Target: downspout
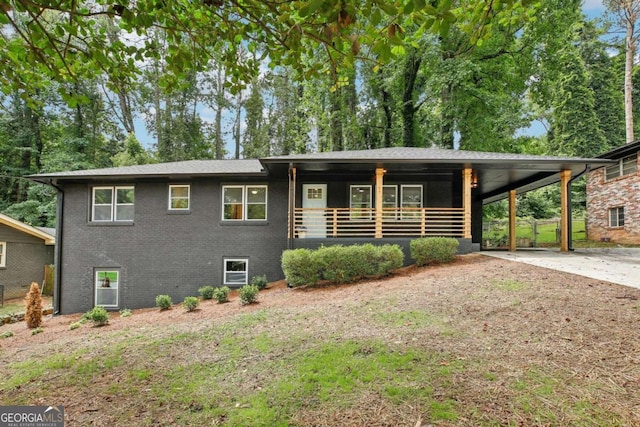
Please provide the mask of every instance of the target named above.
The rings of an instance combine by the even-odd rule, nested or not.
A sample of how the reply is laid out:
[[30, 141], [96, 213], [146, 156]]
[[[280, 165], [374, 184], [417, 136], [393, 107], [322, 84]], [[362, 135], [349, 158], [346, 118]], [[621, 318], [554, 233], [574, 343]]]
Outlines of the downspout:
[[58, 191], [56, 214], [56, 243], [54, 253], [54, 265], [55, 269], [54, 286], [53, 311], [53, 315], [60, 314], [61, 298], [62, 258], [63, 241], [62, 236], [63, 232], [64, 192], [59, 186], [53, 184], [53, 180], [51, 180], [47, 183]]
[[581, 177], [590, 170], [591, 166], [587, 164], [584, 170], [575, 176], [570, 179], [567, 184], [568, 211], [567, 227], [568, 233], [568, 251], [574, 251], [573, 245], [572, 232], [572, 201], [571, 188], [573, 181]]

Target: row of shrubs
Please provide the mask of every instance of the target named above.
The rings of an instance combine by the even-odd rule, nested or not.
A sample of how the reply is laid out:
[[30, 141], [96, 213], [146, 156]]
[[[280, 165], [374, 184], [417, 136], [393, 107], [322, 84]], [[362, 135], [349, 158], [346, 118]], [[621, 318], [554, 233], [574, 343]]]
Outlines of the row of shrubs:
[[[287, 283], [293, 287], [316, 284], [321, 280], [325, 280], [335, 284], [348, 283], [366, 277], [381, 277], [389, 274], [403, 265], [404, 255], [399, 245], [382, 245], [365, 244], [347, 246], [337, 245], [319, 248], [315, 250], [307, 249], [300, 249], [288, 250], [283, 253], [281, 260], [282, 267]], [[412, 240], [410, 244], [411, 256], [420, 267], [428, 264], [450, 262], [455, 256], [459, 243], [457, 239], [440, 237], [431, 237]]]

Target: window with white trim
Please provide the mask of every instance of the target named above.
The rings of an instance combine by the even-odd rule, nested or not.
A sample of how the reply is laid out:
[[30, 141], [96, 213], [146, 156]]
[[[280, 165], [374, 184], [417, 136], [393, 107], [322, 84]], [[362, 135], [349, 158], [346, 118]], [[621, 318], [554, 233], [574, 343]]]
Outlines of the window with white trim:
[[395, 208], [397, 208], [397, 185], [383, 185], [383, 199], [382, 203], [383, 211], [383, 218], [388, 219], [397, 219]]
[[222, 191], [223, 195], [223, 220], [243, 220], [254, 221], [267, 219], [267, 185], [232, 185], [223, 187]]
[[236, 286], [240, 286], [248, 284], [248, 259], [240, 258], [236, 259], [224, 259], [224, 285]]
[[0, 267], [6, 267], [6, 242], [0, 242]]
[[617, 163], [606, 167], [606, 180], [613, 179], [622, 176], [631, 174], [637, 172], [638, 168], [638, 157], [637, 153], [633, 155], [620, 159], [619, 159]]
[[119, 271], [111, 269], [97, 269], [95, 272], [95, 306], [102, 306], [106, 308], [118, 308], [118, 302], [119, 276]]
[[371, 219], [372, 197], [372, 185], [350, 185], [350, 205], [351, 219]]
[[169, 210], [186, 211], [190, 209], [190, 185], [169, 185]]
[[133, 186], [102, 186], [100, 187], [93, 187], [92, 192], [92, 201], [91, 222], [133, 221], [134, 217], [134, 205], [135, 191]]
[[624, 207], [618, 207], [609, 209], [609, 227], [623, 227], [625, 223], [625, 216]]
[[422, 208], [423, 186], [421, 185], [401, 185], [401, 198], [402, 218], [405, 219], [420, 217], [420, 213], [419, 208]]

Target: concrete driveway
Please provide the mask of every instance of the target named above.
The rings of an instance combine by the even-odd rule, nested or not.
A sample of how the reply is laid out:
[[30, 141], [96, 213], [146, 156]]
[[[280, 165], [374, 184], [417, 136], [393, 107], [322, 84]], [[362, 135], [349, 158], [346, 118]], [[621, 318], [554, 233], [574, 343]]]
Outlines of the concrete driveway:
[[562, 252], [558, 250], [536, 249], [519, 249], [515, 252], [499, 251], [482, 251], [483, 255], [496, 257], [512, 261], [519, 262], [566, 272], [591, 278], [628, 286], [640, 289], [640, 248], [590, 248], [588, 249], [577, 249], [572, 252]]

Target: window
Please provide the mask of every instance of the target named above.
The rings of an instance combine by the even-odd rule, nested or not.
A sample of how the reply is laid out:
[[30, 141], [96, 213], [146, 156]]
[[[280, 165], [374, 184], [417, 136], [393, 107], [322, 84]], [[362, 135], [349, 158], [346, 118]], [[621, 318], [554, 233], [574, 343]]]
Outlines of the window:
[[388, 219], [396, 219], [396, 213], [395, 208], [397, 208], [397, 186], [393, 185], [383, 185], [383, 200], [382, 205], [384, 213], [383, 214], [383, 218]]
[[420, 216], [419, 208], [422, 208], [422, 201], [423, 189], [422, 185], [401, 185], [401, 198], [402, 218], [405, 219], [419, 218]]
[[95, 279], [95, 306], [102, 306], [108, 308], [114, 308], [118, 307], [119, 272], [115, 270], [98, 269], [100, 270], [96, 270]]
[[0, 242], [0, 267], [6, 267], [6, 242]]
[[124, 221], [133, 221], [134, 217], [134, 186], [117, 186], [115, 187], [94, 187], [92, 199], [92, 215], [91, 220], [95, 222]]
[[618, 207], [609, 209], [609, 227], [623, 227], [625, 222], [624, 219], [624, 207]]
[[224, 259], [224, 285], [229, 285], [240, 286], [248, 284], [248, 259]]
[[323, 187], [309, 187], [307, 190], [307, 199], [310, 200], [322, 200], [324, 196], [323, 195]]
[[256, 186], [249, 185], [245, 186], [223, 186], [223, 220], [267, 220], [267, 186]]
[[189, 210], [190, 206], [190, 185], [169, 185], [169, 210], [180, 210], [182, 211]]
[[371, 219], [372, 196], [371, 193], [372, 189], [371, 185], [352, 185], [350, 188], [350, 199], [351, 219]]
[[620, 159], [616, 164], [614, 164], [606, 167], [606, 180], [613, 179], [622, 176], [634, 173], [637, 171], [637, 154]]

